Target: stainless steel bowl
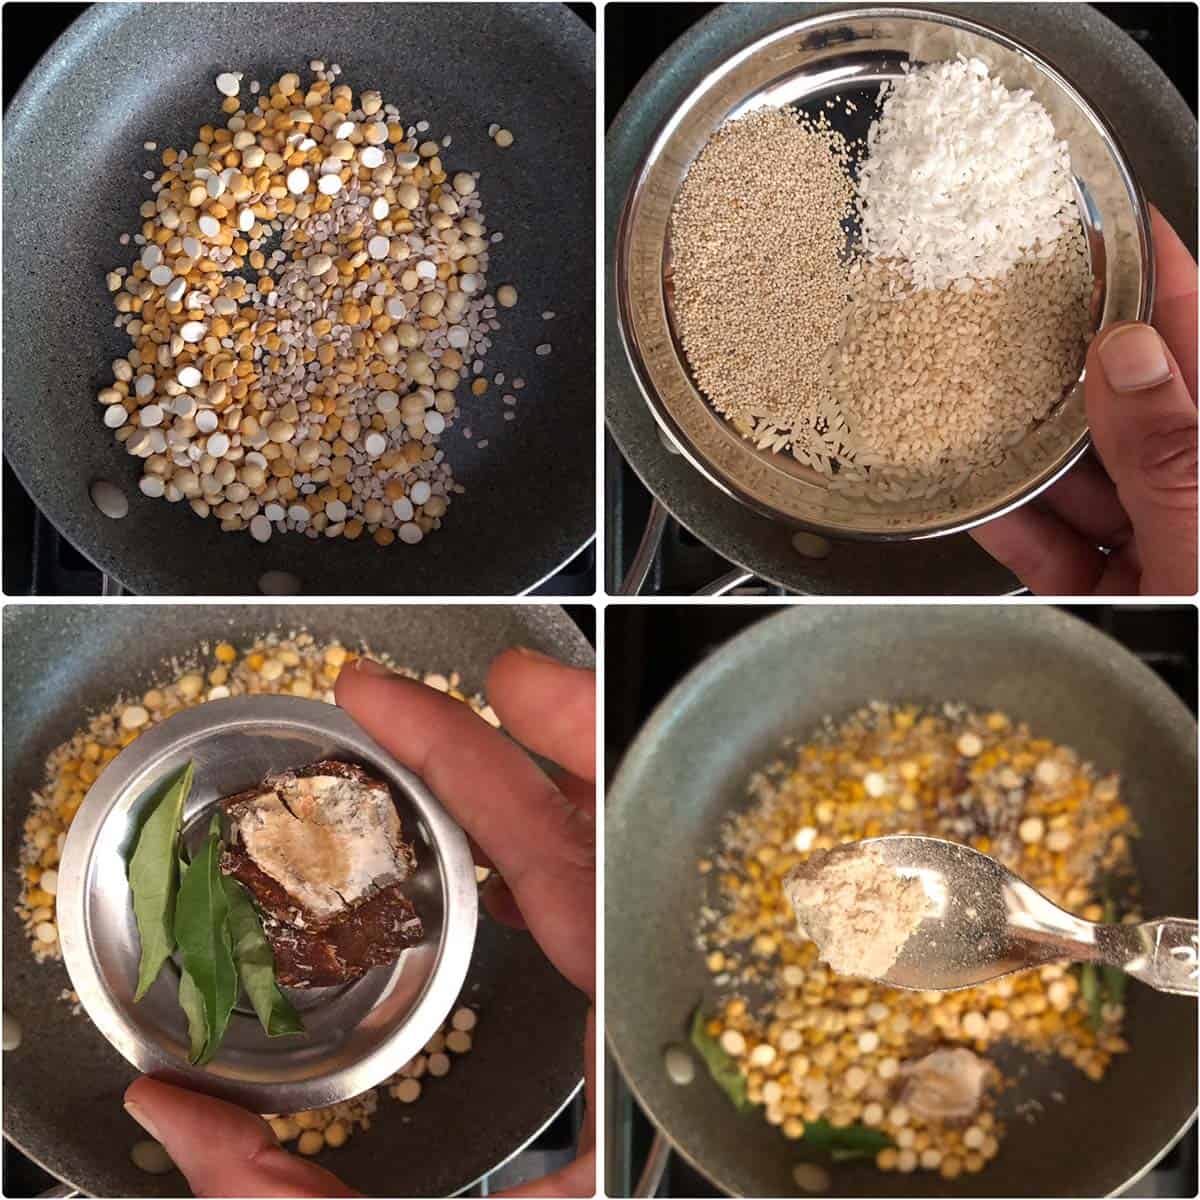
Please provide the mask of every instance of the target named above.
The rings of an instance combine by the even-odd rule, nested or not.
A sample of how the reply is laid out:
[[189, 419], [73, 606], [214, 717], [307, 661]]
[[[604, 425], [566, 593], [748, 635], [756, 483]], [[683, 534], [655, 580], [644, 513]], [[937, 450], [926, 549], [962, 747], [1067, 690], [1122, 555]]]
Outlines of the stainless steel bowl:
[[[252, 696], [209, 702], [176, 715], [147, 731], [112, 761], [89, 792], [70, 828], [61, 860], [58, 917], [63, 958], [82, 1005], [105, 1037], [139, 1070], [266, 1112], [295, 1111], [328, 1105], [354, 1096], [386, 1079], [420, 1051], [454, 1007], [466, 975], [476, 935], [477, 891], [472, 856], [466, 837], [418, 777], [394, 760], [341, 710], [321, 702], [281, 696]], [[304, 1037], [267, 1038], [252, 1010], [238, 1003], [220, 1052], [204, 1070], [189, 1066], [186, 1021], [176, 999], [178, 975], [169, 962], [147, 995], [134, 1005], [139, 943], [125, 867], [145, 800], [163, 779], [192, 759], [196, 782], [184, 812], [184, 837], [193, 845], [203, 838], [212, 808], [220, 799], [258, 783], [267, 773], [325, 758], [356, 761], [389, 782], [407, 837], [414, 842], [419, 867], [407, 890], [424, 923], [425, 938], [389, 967], [378, 967], [356, 982], [341, 987], [287, 990], [305, 1025]]]
[[[1049, 62], [1008, 36], [953, 14], [918, 9], [858, 8], [826, 13], [786, 26], [747, 45], [710, 73], [665, 121], [629, 189], [617, 231], [615, 261], [619, 328], [634, 376], [660, 428], [692, 464], [723, 491], [765, 515], [837, 538], [905, 540], [960, 532], [1022, 504], [1055, 481], [1081, 457], [1089, 443], [1080, 382], [994, 468], [975, 472], [950, 503], [945, 496], [881, 502], [832, 491], [819, 475], [785, 455], [759, 451], [714, 410], [696, 386], [676, 333], [670, 283], [670, 216], [687, 171], [714, 131], [724, 122], [757, 107], [791, 105], [825, 113], [833, 126], [854, 137], [865, 132], [865, 118], [882, 83], [900, 76], [903, 63], [948, 60], [960, 54], [981, 58], [1009, 88], [1028, 88], [1047, 109], [1068, 147], [1094, 276], [1092, 328], [1150, 316], [1153, 294], [1153, 259], [1148, 208], [1112, 130], [1095, 108]], [[823, 102], [837, 94], [856, 100], [860, 114], [847, 118], [840, 106], [826, 110]]]

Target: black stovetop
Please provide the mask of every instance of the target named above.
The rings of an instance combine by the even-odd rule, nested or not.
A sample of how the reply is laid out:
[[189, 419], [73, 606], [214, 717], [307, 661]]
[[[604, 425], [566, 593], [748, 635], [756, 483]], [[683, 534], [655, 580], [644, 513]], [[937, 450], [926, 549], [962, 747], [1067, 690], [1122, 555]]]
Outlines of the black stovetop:
[[[610, 124], [631, 91], [656, 59], [681, 35], [717, 5], [688, 3], [656, 4], [616, 2], [606, 5], [605, 120]], [[1100, 3], [1092, 6], [1127, 32], [1163, 70], [1195, 113], [1197, 105], [1197, 8], [1193, 3]], [[613, 594], [632, 563], [650, 508], [650, 495], [606, 432], [605, 460], [606, 546], [606, 588]], [[646, 595], [688, 595], [734, 572], [734, 566], [673, 520], [668, 521], [661, 550], [640, 593]], [[785, 595], [784, 589], [761, 580], [751, 580], [737, 589], [739, 595]]]
[[[688, 671], [740, 631], [778, 611], [776, 605], [694, 604], [610, 605], [606, 611], [605, 776], [610, 779], [626, 749], [659, 702]], [[1197, 612], [1193, 606], [1122, 605], [1078, 605], [1064, 608], [1109, 634], [1153, 669], [1195, 714], [1197, 710]], [[611, 1059], [606, 1057], [607, 1194], [628, 1197], [645, 1164], [653, 1135], [652, 1125], [636, 1103]], [[1197, 1132], [1194, 1122], [1189, 1131], [1151, 1172], [1125, 1196], [1189, 1197], [1197, 1195]], [[716, 1197], [724, 1194], [674, 1153], [656, 1195], [664, 1197]]]

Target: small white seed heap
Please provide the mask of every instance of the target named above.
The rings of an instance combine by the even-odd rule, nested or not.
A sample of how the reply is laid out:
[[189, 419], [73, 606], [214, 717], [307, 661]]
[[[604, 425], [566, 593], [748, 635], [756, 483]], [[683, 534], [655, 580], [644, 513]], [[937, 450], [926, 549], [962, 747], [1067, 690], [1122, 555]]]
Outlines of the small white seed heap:
[[295, 72], [242, 96], [243, 75], [227, 71], [216, 78], [226, 124], [204, 126], [190, 150], [165, 149], [152, 200], [144, 202], [135, 263], [108, 273], [108, 285], [134, 349], [113, 364], [114, 382], [99, 393], [106, 425], [145, 468], [139, 487], [146, 496], [188, 501], [196, 513], [265, 542], [276, 530], [355, 539], [367, 531], [379, 545], [419, 542], [440, 524], [453, 495], [460, 492], [437, 441], [458, 415], [455, 391], [464, 376], [480, 371], [498, 323], [496, 301], [486, 288], [489, 243], [475, 174], [462, 170], [449, 177], [441, 158], [443, 144], [420, 139], [427, 122], [409, 128], [376, 91], [359, 93], [336, 81], [341, 68], [321, 64], [307, 90]]

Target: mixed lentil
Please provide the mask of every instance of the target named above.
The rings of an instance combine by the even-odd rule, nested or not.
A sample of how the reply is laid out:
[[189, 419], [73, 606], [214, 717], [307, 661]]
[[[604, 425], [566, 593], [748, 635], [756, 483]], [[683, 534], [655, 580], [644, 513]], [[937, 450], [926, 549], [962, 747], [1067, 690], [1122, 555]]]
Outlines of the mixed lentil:
[[[706, 1026], [745, 1076], [747, 1097], [789, 1139], [803, 1138], [807, 1123], [823, 1120], [836, 1127], [860, 1124], [879, 1130], [893, 1142], [875, 1157], [880, 1169], [935, 1170], [947, 1179], [979, 1170], [998, 1153], [1005, 1128], [996, 1108], [999, 1091], [1012, 1084], [986, 1056], [999, 1042], [1070, 1062], [1090, 1080], [1101, 1080], [1113, 1056], [1130, 1049], [1121, 1034], [1124, 1006], [1109, 1002], [1094, 1012], [1074, 970], [1055, 963], [963, 991], [916, 993], [836, 975], [818, 960], [817, 946], [801, 937], [781, 884], [788, 871], [814, 853], [865, 837], [921, 832], [957, 840], [999, 859], [1064, 908], [1090, 920], [1105, 920], [1105, 899], [1119, 894], [1125, 921], [1140, 921], [1130, 850], [1135, 828], [1114, 775], [1103, 775], [1069, 748], [1037, 736], [1005, 714], [950, 704], [935, 710], [876, 702], [800, 744], [748, 782], [749, 806], [726, 823], [718, 851], [698, 864], [708, 891], [696, 938], [722, 999]], [[968, 1101], [950, 1115], [934, 1115], [928, 1075], [953, 1073]]]
[[344, 1146], [357, 1129], [368, 1130], [372, 1116], [377, 1110], [379, 1093], [384, 1090], [390, 1098], [406, 1105], [416, 1103], [430, 1082], [449, 1075], [454, 1059], [470, 1052], [478, 1015], [475, 1009], [465, 1005], [457, 1008], [419, 1054], [380, 1086], [352, 1099], [332, 1106], [290, 1114], [264, 1114], [281, 1143], [295, 1142], [300, 1154], [314, 1155], [327, 1148], [337, 1149]]
[[[322, 642], [304, 631], [286, 635], [269, 635], [241, 648], [230, 642], [201, 645], [166, 664], [157, 682], [138, 697], [121, 697], [91, 718], [47, 758], [44, 786], [33, 795], [24, 826], [20, 855], [21, 891], [16, 910], [38, 961], [62, 960], [55, 913], [59, 861], [69, 827], [88, 790], [109, 763], [147, 729], [184, 709], [236, 695], [281, 694], [334, 702], [333, 687], [340, 670], [361, 653], [468, 705], [494, 727], [500, 721], [481, 695], [464, 693], [458, 673], [419, 672], [395, 663], [388, 654], [361, 645], [355, 651], [336, 641]], [[297, 1114], [269, 1114], [272, 1126], [282, 1141], [295, 1141], [300, 1152], [308, 1155], [344, 1145], [357, 1129], [368, 1129], [381, 1090], [400, 1102], [415, 1103], [428, 1081], [447, 1074], [453, 1059], [470, 1051], [478, 1013], [462, 1004], [423, 1050], [386, 1084], [340, 1104]], [[82, 1010], [73, 991], [61, 993], [78, 1015]], [[141, 1142], [135, 1160], [154, 1161]], [[476, 868], [480, 883], [488, 877], [487, 869]], [[13, 1029], [12, 1046], [19, 1044], [21, 1034]]]
[[[469, 378], [476, 397], [488, 390], [483, 365], [503, 308], [518, 302], [515, 286], [487, 291], [490, 246], [502, 236], [488, 233], [475, 171], [449, 169], [450, 135], [434, 141], [425, 120], [410, 124], [374, 90], [355, 93], [339, 79], [341, 67], [314, 59], [308, 85], [293, 71], [264, 88], [233, 71], [217, 77], [224, 123], [203, 125], [191, 147], [163, 149], [137, 235], [138, 259], [107, 274], [121, 327], [134, 343], [98, 396], [107, 428], [144, 466], [139, 486], [144, 495], [188, 502], [194, 512], [265, 542], [276, 532], [415, 544], [440, 526], [454, 495], [461, 492], [438, 441], [460, 416], [456, 390]], [[512, 135], [500, 129], [494, 144], [511, 145]]]

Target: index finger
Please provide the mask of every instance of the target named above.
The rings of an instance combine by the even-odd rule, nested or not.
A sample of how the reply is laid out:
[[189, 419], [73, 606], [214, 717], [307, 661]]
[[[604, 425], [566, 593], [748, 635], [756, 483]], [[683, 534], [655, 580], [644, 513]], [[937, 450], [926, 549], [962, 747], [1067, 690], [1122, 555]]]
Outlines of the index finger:
[[594, 920], [595, 850], [593, 821], [567, 800], [556, 786], [520, 747], [488, 725], [465, 704], [419, 683], [397, 676], [370, 660], [358, 659], [341, 671], [335, 686], [335, 699], [365, 731], [400, 761], [421, 776], [470, 837], [487, 854], [511, 890], [531, 932], [547, 956], [569, 980], [590, 994], [594, 988]]
[[562, 664], [539, 653], [522, 648], [515, 648], [500, 655], [492, 664], [487, 681], [487, 697], [508, 731], [533, 752], [549, 759], [579, 778], [591, 782], [595, 780], [595, 676], [591, 671]]
[[1172, 301], [1181, 298], [1195, 298], [1197, 291], [1196, 264], [1187, 248], [1172, 226], [1157, 208], [1151, 204], [1151, 220], [1155, 251], [1156, 279], [1155, 283], [1156, 301]]

